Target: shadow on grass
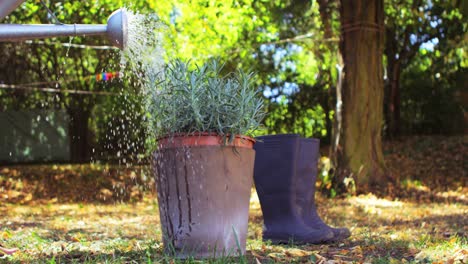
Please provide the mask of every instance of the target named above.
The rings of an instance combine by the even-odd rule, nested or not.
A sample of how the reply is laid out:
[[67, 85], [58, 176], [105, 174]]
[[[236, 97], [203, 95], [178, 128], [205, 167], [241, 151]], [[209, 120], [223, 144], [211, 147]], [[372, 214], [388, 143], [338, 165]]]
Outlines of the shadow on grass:
[[[6, 228], [12, 231], [23, 230], [21, 229], [30, 228], [42, 228], [44, 227], [42, 223], [35, 221], [7, 221], [1, 225], [0, 228]], [[0, 223], [2, 222], [1, 220]]]
[[[468, 219], [465, 214], [461, 213], [455, 213], [457, 214], [441, 215], [432, 215], [414, 219], [410, 220], [394, 220], [380, 219], [381, 224], [398, 228], [406, 227], [404, 228], [419, 228], [422, 226], [427, 226], [429, 230], [427, 229], [428, 233], [433, 233], [437, 231], [436, 228], [450, 230], [454, 230], [456, 234], [463, 237], [468, 237], [463, 230], [468, 226]], [[449, 236], [454, 234], [450, 234], [448, 233], [443, 236]]]
[[428, 187], [424, 186], [420, 187], [415, 187], [401, 186], [397, 193], [396, 198], [409, 202], [428, 203], [437, 203], [442, 204], [457, 203], [465, 205], [468, 205], [468, 198], [466, 195], [467, 188], [462, 186], [468, 186], [461, 183], [461, 186], [451, 191], [443, 192], [432, 190]]
[[91, 164], [84, 165], [24, 165], [0, 166], [0, 187], [8, 196], [0, 196], [0, 202], [5, 202], [17, 204], [31, 204], [46, 203], [51, 200], [61, 203], [89, 203], [110, 204], [118, 202], [134, 202], [141, 201], [145, 193], [151, 192], [154, 193], [154, 182], [152, 178], [145, 176], [146, 167], [138, 166], [128, 168], [113, 166], [98, 166]]

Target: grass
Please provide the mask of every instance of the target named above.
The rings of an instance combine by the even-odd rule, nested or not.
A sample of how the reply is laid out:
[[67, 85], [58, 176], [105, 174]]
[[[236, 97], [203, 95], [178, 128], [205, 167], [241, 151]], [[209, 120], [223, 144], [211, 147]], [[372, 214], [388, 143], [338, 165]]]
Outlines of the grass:
[[277, 246], [261, 240], [262, 218], [258, 201], [255, 192], [251, 200], [246, 258], [225, 258], [200, 261], [192, 259], [182, 260], [174, 260], [163, 251], [157, 205], [154, 197], [147, 195], [141, 202], [133, 203], [99, 204], [56, 203], [24, 205], [4, 204], [0, 205], [0, 244], [9, 247], [17, 247], [21, 250], [12, 256], [3, 257], [0, 262], [9, 263], [239, 263], [243, 260], [247, 263], [337, 263], [432, 263], [458, 263], [453, 261], [467, 260], [468, 205], [460, 203], [418, 203], [384, 200], [371, 195], [329, 200], [319, 197], [320, 212], [325, 221], [333, 225], [350, 227], [353, 234], [351, 238], [345, 241], [333, 244], [297, 246], [293, 245]]
[[226, 258], [203, 260], [176, 260], [164, 252], [160, 231], [158, 207], [154, 193], [154, 184], [147, 170], [135, 167], [122, 169], [114, 166], [100, 165], [41, 165], [0, 167], [0, 245], [7, 247], [18, 247], [20, 251], [11, 256], [0, 257], [0, 263], [255, 263], [418, 263], [468, 263], [468, 207], [466, 166], [462, 158], [468, 147], [465, 137], [442, 138], [432, 137], [415, 137], [404, 141], [392, 142], [385, 147], [387, 165], [393, 171], [398, 171], [401, 185], [393, 199], [378, 198], [372, 195], [330, 199], [317, 195], [318, 212], [329, 225], [349, 227], [352, 232], [351, 238], [335, 244], [295, 246], [291, 245], [277, 246], [262, 240], [262, 216], [258, 199], [254, 192], [251, 198], [246, 257], [240, 258]]

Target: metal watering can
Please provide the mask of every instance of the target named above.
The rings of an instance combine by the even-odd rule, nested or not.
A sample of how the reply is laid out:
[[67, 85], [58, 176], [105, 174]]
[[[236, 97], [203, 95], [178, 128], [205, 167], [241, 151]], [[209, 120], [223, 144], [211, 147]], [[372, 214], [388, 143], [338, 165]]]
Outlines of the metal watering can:
[[[89, 25], [81, 24], [64, 24], [60, 25], [44, 24], [32, 24], [28, 25], [16, 24], [0, 24], [0, 42], [10, 42], [44, 38], [66, 36], [79, 36], [102, 35], [106, 35], [111, 44], [121, 49], [125, 49], [127, 45], [128, 32], [127, 21], [127, 15], [124, 9], [118, 9], [110, 15], [107, 21], [107, 24]], [[0, 21], [9, 14], [22, 3], [26, 0], [0, 0]]]

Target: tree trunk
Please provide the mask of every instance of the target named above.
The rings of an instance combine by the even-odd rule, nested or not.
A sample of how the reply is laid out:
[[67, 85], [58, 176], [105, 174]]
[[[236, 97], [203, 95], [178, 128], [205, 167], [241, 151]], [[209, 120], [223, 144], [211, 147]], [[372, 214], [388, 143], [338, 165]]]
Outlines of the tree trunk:
[[[324, 99], [324, 102], [321, 104], [324, 109], [325, 113], [326, 128], [327, 134], [325, 138], [322, 142], [325, 144], [331, 144], [333, 135], [333, 121], [331, 113], [331, 109], [334, 109], [335, 102], [335, 98], [333, 93], [332, 84], [333, 80], [331, 70], [333, 70], [333, 66], [331, 64], [329, 69], [322, 71], [328, 77], [329, 87], [328, 92]], [[331, 22], [331, 1], [327, 0], [318, 0], [319, 9], [319, 13], [321, 18], [323, 34], [324, 39], [328, 40], [333, 37], [333, 32]], [[324, 43], [324, 44], [330, 52], [334, 52], [333, 43], [328, 41]], [[318, 56], [323, 62], [324, 60], [322, 55], [318, 53]]]
[[382, 191], [387, 185], [389, 178], [386, 173], [381, 141], [381, 132], [383, 124], [383, 99], [384, 93], [383, 70], [383, 59], [384, 40], [383, 36], [384, 20], [384, 0], [342, 0], [340, 9], [342, 38], [340, 45], [340, 51], [342, 55], [343, 65], [337, 89], [337, 108], [336, 113], [337, 123], [334, 136], [334, 143], [333, 160], [335, 164], [335, 176], [333, 182], [334, 189], [340, 193], [345, 192], [355, 192]]
[[400, 133], [400, 75], [401, 71], [399, 62], [392, 66], [392, 72], [388, 72], [389, 80], [389, 96], [388, 109], [389, 113], [387, 123], [388, 121], [388, 126], [389, 134], [390, 138], [398, 137]]
[[69, 125], [69, 129], [70, 151], [71, 162], [75, 163], [79, 163], [88, 162], [90, 157], [89, 148], [89, 140], [88, 136], [89, 132], [89, 128], [88, 121], [89, 123], [90, 112], [85, 110], [79, 109], [73, 108], [75, 109], [69, 109], [68, 113], [70, 117]]
[[398, 51], [398, 45], [395, 31], [391, 28], [386, 27], [385, 54], [387, 58], [387, 80], [385, 87], [384, 109], [386, 125], [386, 136], [389, 138], [393, 138], [398, 136], [400, 132], [400, 87], [401, 61], [404, 51]]
[[330, 96], [330, 90], [334, 90], [331, 88], [329, 88], [329, 92], [327, 94], [327, 99], [322, 105], [323, 109], [324, 107], [325, 117], [325, 126], [327, 133], [326, 137], [322, 140], [322, 143], [325, 145], [330, 145], [332, 137], [332, 131], [333, 127], [332, 116], [330, 113], [332, 109], [331, 107], [331, 103], [330, 103], [332, 96]]

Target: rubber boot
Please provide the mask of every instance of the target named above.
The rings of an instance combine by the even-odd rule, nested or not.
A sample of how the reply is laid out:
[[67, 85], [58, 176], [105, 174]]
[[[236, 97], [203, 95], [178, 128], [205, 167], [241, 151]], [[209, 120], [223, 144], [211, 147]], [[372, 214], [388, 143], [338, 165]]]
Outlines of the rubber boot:
[[264, 219], [263, 240], [271, 240], [273, 244], [288, 243], [292, 242], [298, 244], [314, 244], [327, 242], [333, 240], [333, 232], [328, 229], [318, 229], [308, 226], [303, 220], [299, 211], [301, 209], [298, 205], [296, 199], [296, 161], [298, 157], [300, 140], [299, 135], [291, 134], [284, 135], [264, 136], [257, 138], [257, 142], [254, 147], [256, 154], [254, 169], [254, 180]]
[[297, 181], [297, 192], [296, 197], [301, 216], [306, 224], [311, 227], [322, 230], [328, 230], [333, 232], [334, 236], [333, 240], [334, 242], [348, 238], [351, 234], [348, 228], [333, 228], [324, 223], [323, 221], [317, 213], [315, 201], [316, 179], [318, 172], [317, 166], [319, 155], [319, 147], [320, 141], [314, 138], [306, 139], [300, 139], [299, 156], [297, 160], [297, 169], [296, 173]]

